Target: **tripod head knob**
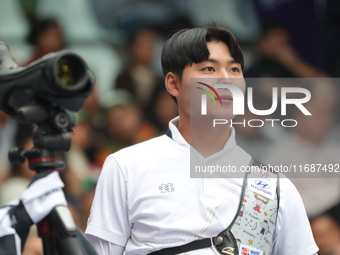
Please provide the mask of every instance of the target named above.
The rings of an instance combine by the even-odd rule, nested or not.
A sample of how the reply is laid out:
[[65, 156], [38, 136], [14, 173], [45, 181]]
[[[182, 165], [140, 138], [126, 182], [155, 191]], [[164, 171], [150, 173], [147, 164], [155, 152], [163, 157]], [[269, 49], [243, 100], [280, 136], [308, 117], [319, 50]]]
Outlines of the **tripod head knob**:
[[20, 164], [24, 163], [25, 160], [24, 151], [23, 149], [18, 147], [15, 147], [11, 149], [8, 154], [8, 158], [11, 164], [17, 165]]

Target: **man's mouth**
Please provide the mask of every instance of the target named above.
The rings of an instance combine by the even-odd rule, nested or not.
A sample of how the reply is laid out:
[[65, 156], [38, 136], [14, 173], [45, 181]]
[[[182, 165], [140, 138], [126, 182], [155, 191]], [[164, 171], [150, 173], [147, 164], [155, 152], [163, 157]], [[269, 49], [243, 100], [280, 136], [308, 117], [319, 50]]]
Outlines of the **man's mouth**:
[[222, 102], [223, 103], [232, 102], [233, 101], [233, 97], [230, 95], [221, 95], [220, 98]]

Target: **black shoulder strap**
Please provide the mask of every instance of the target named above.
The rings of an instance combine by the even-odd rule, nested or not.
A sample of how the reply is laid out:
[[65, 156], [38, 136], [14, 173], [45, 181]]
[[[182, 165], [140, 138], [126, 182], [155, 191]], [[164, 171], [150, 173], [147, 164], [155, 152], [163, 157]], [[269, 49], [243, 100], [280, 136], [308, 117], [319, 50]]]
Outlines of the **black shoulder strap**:
[[213, 245], [212, 242], [212, 238], [204, 238], [206, 239], [202, 239], [194, 241], [185, 245], [169, 248], [164, 249], [147, 254], [149, 255], [173, 255], [183, 253], [194, 250], [211, 247]]

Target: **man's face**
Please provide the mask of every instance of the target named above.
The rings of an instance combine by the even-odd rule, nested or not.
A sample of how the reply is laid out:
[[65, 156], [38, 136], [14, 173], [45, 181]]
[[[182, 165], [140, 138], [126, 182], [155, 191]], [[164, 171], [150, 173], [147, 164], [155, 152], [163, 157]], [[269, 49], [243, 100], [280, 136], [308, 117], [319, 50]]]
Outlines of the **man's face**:
[[230, 84], [239, 87], [244, 93], [245, 89], [245, 83], [241, 67], [241, 64], [235, 62], [230, 53], [228, 46], [222, 42], [213, 41], [206, 44], [210, 53], [208, 60], [203, 62], [186, 67], [183, 72], [181, 82], [179, 86], [179, 94], [177, 98], [180, 113], [185, 115], [188, 117], [193, 117], [193, 114], [200, 114], [201, 110], [201, 95], [207, 93], [203, 90], [196, 88], [199, 87], [209, 90], [217, 103], [216, 105], [213, 99], [207, 94], [207, 114], [214, 118], [232, 119], [234, 117], [233, 112], [233, 101], [231, 92], [227, 89], [215, 89], [221, 99], [222, 105], [220, 105], [217, 95], [210, 90], [207, 86], [196, 83], [201, 82], [215, 88], [215, 84]]

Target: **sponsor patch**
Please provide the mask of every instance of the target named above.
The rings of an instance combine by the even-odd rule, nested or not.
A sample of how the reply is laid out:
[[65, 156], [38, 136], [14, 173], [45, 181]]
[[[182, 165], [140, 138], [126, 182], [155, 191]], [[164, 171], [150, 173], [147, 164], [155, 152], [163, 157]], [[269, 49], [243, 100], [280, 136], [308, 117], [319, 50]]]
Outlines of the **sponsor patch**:
[[273, 200], [275, 197], [276, 192], [277, 180], [276, 178], [265, 178], [261, 177], [257, 178], [256, 177], [254, 178], [249, 178], [248, 181], [247, 188], [252, 191], [262, 196], [271, 200]]
[[263, 251], [260, 250], [253, 247], [252, 247], [245, 245], [241, 244], [240, 247], [239, 251], [239, 255], [263, 255]]

